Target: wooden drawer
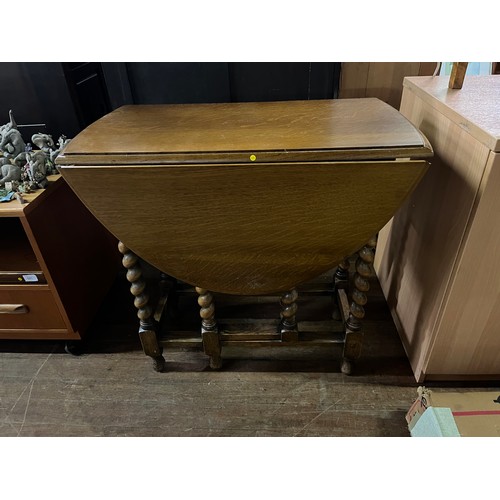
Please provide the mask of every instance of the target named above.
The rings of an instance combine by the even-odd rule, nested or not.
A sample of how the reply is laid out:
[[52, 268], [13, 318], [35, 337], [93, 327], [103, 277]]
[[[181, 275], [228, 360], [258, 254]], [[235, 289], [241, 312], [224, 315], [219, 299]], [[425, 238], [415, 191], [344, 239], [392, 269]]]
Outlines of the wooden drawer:
[[33, 329], [65, 329], [66, 326], [52, 295], [51, 291], [47, 287], [22, 285], [17, 287], [0, 286], [0, 333], [2, 330]]

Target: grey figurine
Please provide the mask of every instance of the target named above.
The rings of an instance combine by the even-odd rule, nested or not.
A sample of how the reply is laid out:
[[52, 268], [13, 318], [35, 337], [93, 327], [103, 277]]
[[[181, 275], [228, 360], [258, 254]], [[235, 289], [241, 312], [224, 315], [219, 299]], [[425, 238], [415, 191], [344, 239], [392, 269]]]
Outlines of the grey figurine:
[[25, 146], [26, 146], [21, 134], [17, 128], [17, 125], [13, 116], [12, 110], [9, 110], [9, 117], [10, 119], [8, 123], [0, 127], [0, 151], [2, 151], [5, 158], [16, 158], [21, 153], [25, 151]]

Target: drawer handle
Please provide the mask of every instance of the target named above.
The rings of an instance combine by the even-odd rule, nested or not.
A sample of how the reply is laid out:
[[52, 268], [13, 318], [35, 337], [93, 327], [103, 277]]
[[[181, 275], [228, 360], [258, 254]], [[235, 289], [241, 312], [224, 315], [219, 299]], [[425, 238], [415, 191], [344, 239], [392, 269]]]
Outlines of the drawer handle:
[[28, 306], [21, 304], [0, 304], [0, 314], [26, 314], [30, 311], [29, 310]]

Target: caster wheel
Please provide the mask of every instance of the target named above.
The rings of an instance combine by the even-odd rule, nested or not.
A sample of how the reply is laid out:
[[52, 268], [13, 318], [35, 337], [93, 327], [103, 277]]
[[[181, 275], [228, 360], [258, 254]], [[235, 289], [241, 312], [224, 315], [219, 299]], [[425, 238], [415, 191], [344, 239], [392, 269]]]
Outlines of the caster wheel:
[[71, 355], [75, 356], [79, 356], [83, 354], [81, 343], [77, 342], [66, 342], [64, 348], [65, 352]]

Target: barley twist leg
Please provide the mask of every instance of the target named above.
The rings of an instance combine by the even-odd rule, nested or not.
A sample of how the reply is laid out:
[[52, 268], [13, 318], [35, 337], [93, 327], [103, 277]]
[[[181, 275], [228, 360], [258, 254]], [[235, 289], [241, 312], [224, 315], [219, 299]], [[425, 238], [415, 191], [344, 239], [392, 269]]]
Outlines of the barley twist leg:
[[202, 340], [204, 351], [210, 358], [210, 367], [213, 369], [220, 369], [222, 366], [221, 347], [217, 323], [215, 319], [215, 307], [212, 294], [207, 290], [202, 288], [196, 287], [196, 290], [198, 294], [198, 303], [200, 307], [201, 327]]
[[139, 258], [135, 253], [130, 250], [120, 241], [117, 246], [123, 256], [122, 263], [127, 270], [126, 278], [131, 284], [130, 291], [134, 297], [134, 304], [137, 309], [137, 315], [140, 321], [139, 334], [144, 353], [152, 358], [154, 363], [154, 369], [160, 372], [165, 370], [165, 360], [162, 354], [162, 349], [158, 341], [155, 323], [153, 316], [153, 310], [149, 303], [149, 296], [146, 290], [146, 283], [142, 276], [142, 271]]
[[354, 361], [360, 356], [363, 338], [362, 324], [361, 321], [365, 315], [364, 307], [367, 302], [367, 293], [370, 288], [370, 284], [369, 280], [373, 273], [373, 265], [376, 242], [376, 237], [374, 237], [357, 253], [358, 257], [355, 266], [355, 272], [353, 281], [354, 287], [352, 294], [352, 300], [350, 306], [349, 315], [346, 322], [346, 337], [344, 347], [343, 358], [341, 368], [342, 373], [351, 374]]
[[281, 334], [282, 341], [298, 341], [298, 327], [296, 317], [298, 307], [297, 305], [298, 293], [295, 288], [283, 294], [280, 300], [281, 311], [280, 314], [281, 318], [279, 330]]

